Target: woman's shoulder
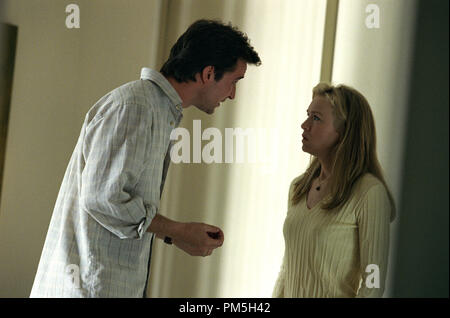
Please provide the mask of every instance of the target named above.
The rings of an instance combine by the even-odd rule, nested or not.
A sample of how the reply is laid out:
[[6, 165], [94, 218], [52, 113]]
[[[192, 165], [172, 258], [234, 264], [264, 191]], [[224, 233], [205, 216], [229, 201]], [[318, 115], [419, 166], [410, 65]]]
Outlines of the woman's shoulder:
[[291, 188], [305, 176], [305, 173], [300, 174], [302, 175], [297, 176], [291, 180], [290, 184], [290, 188]]
[[[358, 213], [362, 211], [367, 210], [367, 207], [371, 206], [376, 202], [377, 210], [382, 211], [391, 211], [385, 215], [389, 217], [392, 222], [395, 217], [395, 205], [392, 200], [388, 189], [384, 183], [378, 178], [374, 175], [370, 173], [366, 173], [358, 179], [354, 198], [358, 201], [357, 205], [364, 204], [365, 208], [361, 209], [357, 209]], [[386, 209], [378, 208], [384, 206]]]
[[302, 173], [302, 174], [298, 176], [293, 178], [290, 183], [288, 188], [289, 198], [292, 196], [296, 185], [305, 175], [305, 173]]
[[378, 189], [384, 191], [385, 189], [383, 182], [374, 175], [371, 173], [366, 173], [360, 177], [356, 183], [355, 192], [360, 193], [358, 194], [362, 195], [366, 194], [369, 190], [374, 189]]
[[293, 178], [291, 182], [292, 183], [294, 183], [298, 181], [304, 177], [305, 175], [305, 173], [304, 173], [300, 174], [300, 175]]

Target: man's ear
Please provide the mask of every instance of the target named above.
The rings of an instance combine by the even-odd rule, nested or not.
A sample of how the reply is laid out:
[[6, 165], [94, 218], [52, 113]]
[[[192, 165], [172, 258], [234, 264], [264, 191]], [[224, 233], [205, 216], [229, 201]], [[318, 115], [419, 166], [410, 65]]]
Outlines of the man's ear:
[[215, 73], [214, 66], [208, 66], [204, 67], [201, 73], [200, 78], [202, 83], [206, 83], [207, 82], [215, 79]]

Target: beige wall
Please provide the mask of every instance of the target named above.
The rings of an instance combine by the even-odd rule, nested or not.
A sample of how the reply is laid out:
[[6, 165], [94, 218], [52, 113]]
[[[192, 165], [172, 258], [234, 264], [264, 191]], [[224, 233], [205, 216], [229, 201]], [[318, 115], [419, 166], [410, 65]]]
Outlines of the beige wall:
[[158, 27], [162, 9], [160, 1], [135, 0], [131, 1], [113, 0], [77, 0], [80, 10], [80, 29], [68, 29], [65, 25], [66, 15], [65, 8], [69, 1], [40, 0], [3, 0], [1, 6], [0, 17], [2, 21], [18, 26], [17, 48], [3, 184], [1, 196], [0, 225], [0, 297], [28, 297], [32, 284], [55, 201], [65, 170], [77, 140], [85, 114], [95, 101], [110, 90], [126, 82], [138, 79], [141, 66], [155, 66], [160, 31]]

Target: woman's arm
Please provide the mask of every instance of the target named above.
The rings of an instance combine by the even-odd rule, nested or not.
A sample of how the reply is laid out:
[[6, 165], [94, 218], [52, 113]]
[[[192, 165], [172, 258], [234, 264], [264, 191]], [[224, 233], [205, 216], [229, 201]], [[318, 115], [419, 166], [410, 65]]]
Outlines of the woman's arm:
[[391, 205], [386, 190], [383, 185], [379, 184], [371, 187], [367, 192], [357, 213], [357, 219], [359, 231], [360, 259], [362, 282], [361, 288], [359, 289], [357, 297], [382, 297], [385, 287], [385, 283], [388, 263], [390, 230], [390, 223]]

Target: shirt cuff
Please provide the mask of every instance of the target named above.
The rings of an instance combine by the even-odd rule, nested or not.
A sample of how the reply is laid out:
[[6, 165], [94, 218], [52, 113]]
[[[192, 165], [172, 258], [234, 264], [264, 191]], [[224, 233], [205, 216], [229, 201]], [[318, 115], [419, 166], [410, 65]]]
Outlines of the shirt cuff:
[[154, 206], [150, 204], [144, 204], [144, 206], [146, 210], [146, 216], [139, 225], [138, 230], [137, 228], [138, 235], [138, 239], [141, 239], [146, 232], [157, 212], [157, 208]]

